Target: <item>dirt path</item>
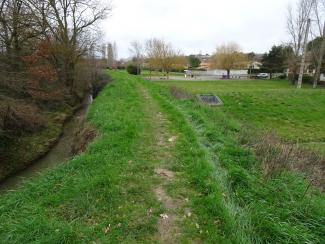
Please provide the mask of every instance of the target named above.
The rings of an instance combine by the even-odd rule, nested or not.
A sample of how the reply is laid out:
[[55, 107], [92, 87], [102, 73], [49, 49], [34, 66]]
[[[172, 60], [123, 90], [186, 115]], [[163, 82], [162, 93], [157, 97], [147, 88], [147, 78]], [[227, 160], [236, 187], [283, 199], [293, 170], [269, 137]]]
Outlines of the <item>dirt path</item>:
[[159, 217], [158, 226], [157, 240], [162, 243], [177, 243], [181, 236], [181, 231], [179, 225], [182, 216], [178, 214], [179, 210], [183, 207], [183, 199], [177, 199], [169, 195], [167, 191], [167, 186], [177, 180], [177, 173], [171, 170], [173, 162], [173, 149], [177, 140], [177, 135], [173, 134], [169, 129], [170, 123], [159, 107], [159, 106], [149, 94], [147, 90], [142, 86], [140, 86], [140, 90], [145, 100], [146, 105], [145, 110], [148, 117], [144, 119], [150, 120], [152, 127], [151, 137], [153, 137], [151, 152], [152, 158], [156, 163], [156, 167], [153, 173], [156, 175], [158, 183], [152, 187], [157, 199], [163, 205], [164, 211], [160, 213]]

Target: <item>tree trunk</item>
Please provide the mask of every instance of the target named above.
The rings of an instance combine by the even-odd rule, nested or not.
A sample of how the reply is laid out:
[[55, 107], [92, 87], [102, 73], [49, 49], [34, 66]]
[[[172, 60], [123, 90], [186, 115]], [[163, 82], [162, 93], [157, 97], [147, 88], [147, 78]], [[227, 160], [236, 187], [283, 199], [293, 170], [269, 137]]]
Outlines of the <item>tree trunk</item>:
[[227, 79], [230, 79], [230, 70], [228, 68], [227, 73]]
[[325, 50], [325, 22], [324, 25], [323, 34], [322, 38], [323, 38], [320, 50], [318, 63], [317, 66], [316, 72], [314, 78], [313, 84], [313, 88], [316, 88], [317, 86], [318, 81], [319, 83], [320, 78], [320, 74], [323, 61], [323, 58]]
[[296, 85], [296, 77], [297, 73], [296, 70], [293, 70], [292, 74], [291, 83], [292, 85]]
[[304, 70], [306, 54], [308, 41], [308, 37], [309, 31], [311, 21], [312, 20], [308, 19], [306, 29], [305, 31], [304, 44], [302, 57], [300, 69], [299, 76], [297, 84], [297, 88], [300, 89], [302, 86], [302, 82]]

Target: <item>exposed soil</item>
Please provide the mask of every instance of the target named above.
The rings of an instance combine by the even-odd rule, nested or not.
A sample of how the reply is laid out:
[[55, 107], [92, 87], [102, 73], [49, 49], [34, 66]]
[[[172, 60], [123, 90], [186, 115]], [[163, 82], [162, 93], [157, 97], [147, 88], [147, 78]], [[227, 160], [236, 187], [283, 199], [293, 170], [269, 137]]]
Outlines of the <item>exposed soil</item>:
[[170, 169], [173, 162], [173, 155], [172, 151], [177, 139], [177, 135], [172, 134], [169, 128], [169, 124], [170, 122], [162, 112], [157, 104], [149, 95], [145, 88], [141, 87], [141, 89], [143, 96], [146, 100], [146, 109], [152, 117], [154, 128], [155, 143], [153, 146], [155, 153], [155, 158], [158, 162], [157, 168], [153, 171], [159, 180], [159, 184], [153, 186], [153, 190], [158, 201], [162, 204], [164, 211], [159, 215], [157, 239], [160, 243], [178, 243], [181, 235], [181, 230], [179, 223], [182, 217], [178, 213], [179, 209], [183, 208], [184, 199], [177, 199], [169, 195], [165, 188], [172, 182], [177, 180], [177, 172], [174, 172]]

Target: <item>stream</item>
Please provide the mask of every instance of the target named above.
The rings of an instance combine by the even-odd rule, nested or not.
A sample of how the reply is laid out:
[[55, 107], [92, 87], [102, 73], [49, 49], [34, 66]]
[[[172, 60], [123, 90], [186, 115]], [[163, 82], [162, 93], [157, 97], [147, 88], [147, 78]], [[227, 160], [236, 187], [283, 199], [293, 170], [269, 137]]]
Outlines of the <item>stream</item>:
[[93, 100], [92, 95], [89, 95], [85, 100], [80, 108], [69, 121], [64, 124], [62, 135], [56, 144], [44, 156], [39, 159], [35, 161], [25, 169], [9, 177], [0, 184], [0, 191], [5, 191], [14, 189], [23, 184], [24, 181], [29, 179], [48, 169], [54, 168], [56, 166], [62, 164], [71, 158], [72, 154], [71, 151], [73, 143], [74, 133], [79, 129], [76, 125], [80, 124], [79, 120], [85, 120], [88, 110], [89, 106]]

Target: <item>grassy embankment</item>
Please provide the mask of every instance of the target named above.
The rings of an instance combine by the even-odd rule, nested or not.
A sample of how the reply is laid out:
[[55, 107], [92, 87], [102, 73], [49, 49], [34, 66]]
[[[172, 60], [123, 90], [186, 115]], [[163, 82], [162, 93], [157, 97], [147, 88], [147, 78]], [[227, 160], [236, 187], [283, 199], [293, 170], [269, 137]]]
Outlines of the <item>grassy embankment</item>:
[[[217, 243], [320, 243], [324, 238], [324, 195], [312, 188], [307, 191], [307, 184], [300, 175], [289, 172], [282, 172], [265, 179], [259, 172], [259, 164], [248, 149], [244, 149], [235, 141], [239, 125], [228, 117], [220, 110], [203, 106], [191, 100], [179, 101], [170, 96], [168, 90], [146, 82], [141, 79], [117, 72], [113, 74], [114, 82], [104, 90], [91, 107], [88, 120], [99, 130], [99, 136], [84, 154], [77, 156], [67, 164], [51, 171], [28, 183], [22, 188], [7, 194], [0, 201], [0, 239], [8, 243], [46, 242], [51, 243], [75, 243], [96, 241], [96, 243], [141, 242], [152, 242], [161, 240], [157, 232], [164, 234], [160, 230], [160, 213], [169, 212], [176, 220], [172, 227], [178, 233], [170, 232], [174, 239], [181, 241], [198, 240]], [[155, 175], [155, 169], [162, 164], [174, 173], [176, 177], [166, 181]], [[172, 202], [177, 202], [175, 210], [171, 210], [154, 192], [161, 187]], [[164, 141], [172, 135], [176, 135], [174, 144], [170, 145]], [[163, 119], [157, 119], [157, 114], [163, 114]], [[163, 154], [161, 149], [167, 150], [169, 154]]]
[[299, 142], [320, 150], [325, 152], [325, 89], [321, 88], [314, 90], [309, 85], [305, 85], [303, 90], [298, 90], [291, 86], [287, 81], [267, 80], [239, 81], [232, 80], [226, 81], [166, 81], [160, 82], [161, 85], [168, 86], [173, 86], [184, 89], [194, 94], [203, 93], [213, 93], [218, 95], [223, 100], [225, 104], [222, 110], [245, 124], [268, 130], [274, 130], [285, 140], [289, 142]]

